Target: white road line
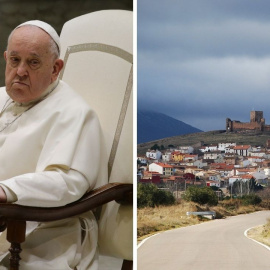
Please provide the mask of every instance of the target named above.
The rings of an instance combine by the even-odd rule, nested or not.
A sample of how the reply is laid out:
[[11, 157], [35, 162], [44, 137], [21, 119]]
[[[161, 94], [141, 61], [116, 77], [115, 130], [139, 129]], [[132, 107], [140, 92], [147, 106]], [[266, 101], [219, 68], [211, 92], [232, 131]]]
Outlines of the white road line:
[[141, 241], [139, 245], [137, 246], [137, 250], [138, 249], [149, 239], [153, 237], [158, 235], [159, 234], [161, 233], [158, 233], [153, 235], [149, 237], [148, 237]]
[[244, 233], [244, 235], [249, 239], [257, 243], [258, 244], [262, 245], [264, 247], [270, 251], [270, 247], [254, 239], [253, 239], [247, 235], [247, 233], [250, 229], [260, 226], [260, 225], [247, 229]]

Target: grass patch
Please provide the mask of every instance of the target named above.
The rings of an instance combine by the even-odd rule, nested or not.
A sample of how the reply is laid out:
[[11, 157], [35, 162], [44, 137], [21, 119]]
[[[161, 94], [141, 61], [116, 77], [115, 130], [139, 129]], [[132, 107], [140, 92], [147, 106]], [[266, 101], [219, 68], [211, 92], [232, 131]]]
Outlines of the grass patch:
[[256, 227], [251, 229], [247, 232], [248, 237], [249, 237], [266, 245], [270, 247], [270, 219], [268, 219], [266, 224], [261, 226]]

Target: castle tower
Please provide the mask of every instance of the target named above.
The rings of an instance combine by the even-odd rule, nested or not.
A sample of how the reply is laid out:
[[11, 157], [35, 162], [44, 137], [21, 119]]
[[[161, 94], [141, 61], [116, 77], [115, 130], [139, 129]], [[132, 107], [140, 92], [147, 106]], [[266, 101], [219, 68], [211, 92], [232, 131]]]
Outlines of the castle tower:
[[251, 111], [250, 114], [250, 122], [255, 122], [259, 123], [264, 122], [261, 120], [264, 120], [263, 115], [263, 111]]

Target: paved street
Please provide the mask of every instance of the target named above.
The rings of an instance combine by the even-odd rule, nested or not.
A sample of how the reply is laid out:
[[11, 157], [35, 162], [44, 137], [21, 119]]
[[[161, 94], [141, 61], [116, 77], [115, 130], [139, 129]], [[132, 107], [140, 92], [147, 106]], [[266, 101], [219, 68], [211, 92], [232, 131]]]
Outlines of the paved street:
[[216, 220], [193, 226], [173, 230], [161, 233], [147, 240], [138, 248], [137, 255], [137, 269], [140, 270], [265, 270], [270, 269], [270, 251], [264, 247], [245, 237], [244, 233], [246, 229], [266, 223], [268, 217], [270, 219], [270, 211], [262, 211], [250, 214], [231, 217], [220, 220]]

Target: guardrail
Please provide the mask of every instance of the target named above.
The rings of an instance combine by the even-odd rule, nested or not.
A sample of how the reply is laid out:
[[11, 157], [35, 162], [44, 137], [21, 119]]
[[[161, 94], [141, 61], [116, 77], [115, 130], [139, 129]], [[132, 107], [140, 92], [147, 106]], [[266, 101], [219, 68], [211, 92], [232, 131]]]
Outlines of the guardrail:
[[211, 219], [215, 219], [216, 217], [216, 212], [214, 211], [202, 211], [198, 212], [186, 212], [186, 215], [197, 215], [205, 217]]

